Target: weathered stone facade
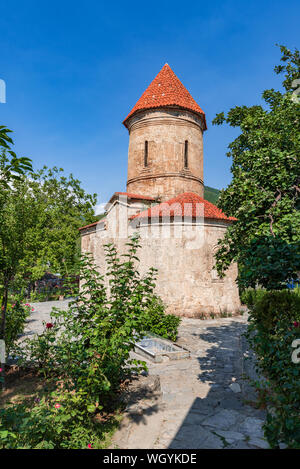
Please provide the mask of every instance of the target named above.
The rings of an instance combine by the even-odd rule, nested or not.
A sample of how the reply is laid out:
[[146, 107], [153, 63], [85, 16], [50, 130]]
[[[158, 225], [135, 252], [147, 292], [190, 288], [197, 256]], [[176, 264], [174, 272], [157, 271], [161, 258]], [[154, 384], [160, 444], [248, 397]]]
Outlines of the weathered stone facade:
[[81, 229], [82, 241], [82, 252], [91, 252], [99, 269], [104, 275], [106, 270], [104, 245], [112, 241], [120, 254], [125, 253], [127, 240], [134, 233], [139, 233], [141, 248], [139, 252], [141, 275], [154, 266], [158, 271], [156, 291], [167, 307], [167, 311], [180, 316], [201, 317], [211, 314], [238, 313], [240, 308], [238, 289], [235, 281], [237, 276], [237, 265], [232, 265], [223, 279], [219, 279], [214, 268], [214, 255], [217, 249], [218, 240], [224, 236], [228, 226], [234, 220], [227, 217], [216, 207], [203, 199], [203, 132], [206, 128], [204, 113], [189, 94], [167, 64], [148, 88], [124, 122], [129, 131], [129, 141], [127, 193], [115, 193], [107, 206], [105, 219]]
[[[128, 121], [127, 125], [129, 133], [128, 172], [127, 191], [140, 194], [148, 194], [163, 200], [167, 200], [181, 193], [188, 192], [194, 192], [203, 197], [204, 192], [203, 181], [203, 123], [199, 116], [186, 110], [171, 109], [148, 110], [132, 116]], [[145, 166], [145, 145], [147, 141], [147, 163]], [[185, 151], [187, 141], [187, 153], [185, 162]]]
[[240, 309], [240, 303], [238, 291], [235, 281], [237, 274], [237, 267], [234, 263], [228, 271], [224, 279], [219, 279], [214, 268], [214, 255], [217, 249], [218, 240], [223, 237], [228, 226], [226, 221], [201, 218], [195, 223], [188, 219], [181, 222], [174, 223], [174, 221], [160, 222], [144, 220], [137, 225], [134, 218], [129, 224], [125, 222], [133, 212], [138, 210], [137, 205], [128, 200], [128, 207], [123, 201], [116, 201], [109, 210], [104, 221], [82, 231], [82, 251], [91, 252], [100, 271], [105, 274], [106, 268], [104, 250], [104, 244], [111, 242], [115, 243], [120, 254], [125, 253], [128, 237], [134, 233], [139, 233], [141, 248], [138, 254], [140, 259], [140, 271], [142, 275], [151, 267], [158, 269], [158, 274], [156, 291], [167, 307], [167, 311], [177, 315], [191, 317], [199, 317], [206, 316], [212, 313], [218, 315], [225, 313], [237, 314]]

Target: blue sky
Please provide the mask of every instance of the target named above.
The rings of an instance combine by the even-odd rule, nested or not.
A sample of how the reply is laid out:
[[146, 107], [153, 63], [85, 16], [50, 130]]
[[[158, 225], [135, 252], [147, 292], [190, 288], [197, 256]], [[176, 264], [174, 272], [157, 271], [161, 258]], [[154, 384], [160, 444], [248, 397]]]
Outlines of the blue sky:
[[30, 156], [36, 169], [42, 166], [59, 166], [78, 177], [87, 191], [98, 193], [98, 204], [106, 201], [113, 192], [125, 190], [127, 171], [128, 132], [122, 124], [123, 120], [160, 69], [167, 62], [206, 113], [208, 129], [204, 137], [204, 178], [207, 185], [219, 188], [225, 187], [230, 181], [230, 161], [225, 155], [228, 144], [237, 132], [227, 127], [212, 127], [211, 122], [216, 113], [236, 105], [260, 103], [261, 92], [267, 88], [280, 87], [280, 78], [273, 73], [273, 66], [278, 63], [280, 55], [275, 43], [284, 44], [291, 48], [299, 46], [299, 25], [300, 3], [295, 1], [188, 1], [116, 1], [112, 2], [96, 1], [11, 1], [2, 0], [0, 21], [1, 43], [0, 79], [5, 79], [7, 90], [7, 102], [0, 105], [0, 123], [14, 130], [15, 149], [20, 156]]

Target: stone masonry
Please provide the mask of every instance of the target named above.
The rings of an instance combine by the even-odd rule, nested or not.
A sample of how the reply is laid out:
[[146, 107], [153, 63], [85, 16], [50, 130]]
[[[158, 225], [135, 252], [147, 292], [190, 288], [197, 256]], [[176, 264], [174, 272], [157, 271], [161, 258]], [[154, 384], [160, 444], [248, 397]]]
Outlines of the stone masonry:
[[106, 217], [99, 222], [81, 228], [82, 242], [82, 251], [92, 253], [99, 270], [104, 274], [106, 269], [104, 245], [110, 242], [115, 244], [119, 253], [124, 255], [129, 237], [135, 233], [139, 233], [141, 248], [139, 252], [141, 275], [151, 267], [158, 269], [156, 292], [161, 297], [169, 312], [177, 315], [198, 318], [214, 315], [239, 314], [240, 302], [236, 283], [237, 265], [230, 266], [225, 277], [220, 279], [216, 273], [214, 255], [218, 247], [218, 241], [223, 238], [230, 223], [235, 222], [234, 218], [227, 217], [221, 210], [203, 198], [203, 133], [206, 129], [205, 114], [168, 65], [166, 64], [152, 82], [123, 122], [129, 133], [128, 169], [127, 192], [115, 192], [106, 207]]
[[[167, 200], [177, 195], [188, 191], [196, 193], [203, 197], [204, 190], [203, 185], [203, 146], [202, 123], [201, 119], [191, 112], [184, 110], [165, 109], [146, 111], [130, 118], [127, 125], [129, 130], [128, 174], [127, 189], [128, 193], [148, 194], [163, 200]], [[184, 165], [185, 141], [188, 141], [188, 169]], [[148, 162], [145, 168], [144, 161], [145, 141], [148, 141]]]

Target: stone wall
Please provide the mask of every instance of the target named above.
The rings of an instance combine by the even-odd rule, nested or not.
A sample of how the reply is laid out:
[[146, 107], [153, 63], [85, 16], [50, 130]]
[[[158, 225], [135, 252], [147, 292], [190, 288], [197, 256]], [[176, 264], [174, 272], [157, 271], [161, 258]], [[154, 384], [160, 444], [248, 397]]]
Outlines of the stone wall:
[[[235, 264], [231, 266], [223, 280], [219, 279], [214, 268], [214, 253], [217, 248], [217, 242], [224, 235], [228, 225], [224, 222], [209, 220], [205, 220], [196, 225], [187, 222], [179, 224], [170, 223], [149, 225], [143, 223], [138, 227], [129, 226], [128, 235], [138, 231], [141, 237], [140, 243], [142, 247], [138, 253], [141, 274], [145, 273], [150, 267], [158, 268], [158, 275], [156, 291], [167, 306], [167, 311], [180, 316], [193, 317], [202, 317], [203, 315], [227, 313], [235, 314], [239, 312], [241, 306], [237, 286], [235, 282], [237, 275], [237, 268]], [[106, 270], [103, 245], [109, 242], [115, 242], [120, 254], [126, 251], [127, 237], [117, 236], [115, 231], [117, 211], [126, 209], [119, 204], [109, 212], [105, 229], [98, 230], [82, 235], [82, 251], [92, 253], [100, 271], [104, 274]], [[124, 219], [122, 213], [119, 218]]]
[[[184, 192], [194, 192], [203, 197], [203, 140], [202, 121], [199, 116], [188, 111], [177, 109], [166, 109], [162, 110], [150, 110], [141, 112], [135, 115], [128, 121], [129, 139], [127, 192], [137, 193], [159, 197], [164, 201]], [[148, 141], [148, 166], [144, 166], [145, 141]], [[186, 169], [184, 158], [186, 140], [188, 144], [188, 166]]]

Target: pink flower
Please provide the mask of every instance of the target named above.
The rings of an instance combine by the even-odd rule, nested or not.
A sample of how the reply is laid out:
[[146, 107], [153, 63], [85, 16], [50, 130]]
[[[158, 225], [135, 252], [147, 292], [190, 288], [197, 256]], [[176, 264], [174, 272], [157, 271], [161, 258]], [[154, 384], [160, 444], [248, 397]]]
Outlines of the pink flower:
[[298, 328], [300, 325], [300, 323], [298, 322], [294, 322], [293, 324], [295, 328]]
[[53, 324], [51, 323], [46, 323], [46, 327], [47, 329], [51, 329], [53, 326]]
[[57, 409], [58, 409], [62, 406], [61, 405], [57, 403], [53, 406]]
[[3, 370], [2, 367], [1, 369], [0, 367], [0, 374]]
[[12, 308], [16, 307], [15, 306], [15, 304], [12, 304]]
[[93, 449], [91, 444], [88, 444], [87, 447], [89, 449]]
[[34, 308], [32, 308], [32, 311], [34, 311]]

